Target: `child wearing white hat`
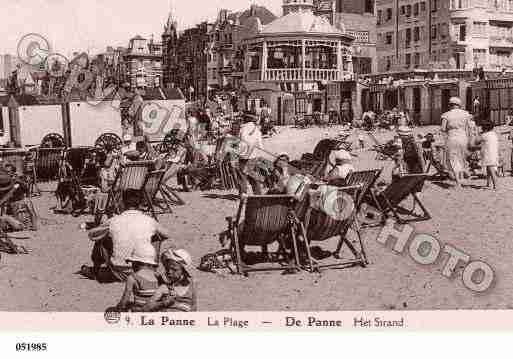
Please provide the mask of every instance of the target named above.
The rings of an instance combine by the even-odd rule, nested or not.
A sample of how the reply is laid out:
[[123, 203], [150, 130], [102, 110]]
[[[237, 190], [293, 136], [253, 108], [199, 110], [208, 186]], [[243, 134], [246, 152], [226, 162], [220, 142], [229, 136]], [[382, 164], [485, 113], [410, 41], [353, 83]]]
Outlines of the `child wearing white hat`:
[[183, 249], [170, 249], [161, 254], [161, 260], [164, 270], [161, 279], [163, 283], [157, 290], [145, 307], [143, 307], [143, 311], [182, 312], [187, 312], [196, 311], [196, 295], [192, 275], [192, 259], [189, 253]]
[[158, 289], [159, 283], [156, 274], [156, 269], [158, 265], [156, 261], [156, 250], [150, 243], [140, 242], [134, 249], [130, 257], [125, 260], [132, 264], [133, 272], [127, 279], [123, 295], [117, 307], [121, 311], [133, 311], [137, 308], [143, 307], [153, 296]]

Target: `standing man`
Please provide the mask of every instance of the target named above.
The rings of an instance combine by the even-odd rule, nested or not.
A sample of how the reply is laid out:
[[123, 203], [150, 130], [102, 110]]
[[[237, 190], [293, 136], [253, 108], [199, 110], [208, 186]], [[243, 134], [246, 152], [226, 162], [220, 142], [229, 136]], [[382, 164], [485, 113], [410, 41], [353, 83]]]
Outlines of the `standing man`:
[[259, 195], [263, 194], [263, 188], [262, 183], [256, 180], [257, 174], [257, 150], [263, 150], [262, 134], [257, 124], [257, 116], [252, 113], [246, 112], [243, 116], [244, 123], [241, 127], [240, 132], [239, 155], [240, 183], [240, 195], [247, 193], [248, 185], [251, 185], [254, 194]]

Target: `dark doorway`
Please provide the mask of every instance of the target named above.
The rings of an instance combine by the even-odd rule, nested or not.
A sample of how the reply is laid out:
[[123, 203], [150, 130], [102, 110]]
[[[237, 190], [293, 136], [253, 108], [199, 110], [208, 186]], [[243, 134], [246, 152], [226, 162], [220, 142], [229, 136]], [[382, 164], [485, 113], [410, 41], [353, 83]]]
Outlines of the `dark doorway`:
[[449, 101], [451, 97], [451, 90], [449, 89], [442, 89], [442, 93], [441, 110], [443, 114], [449, 110]]
[[283, 122], [282, 115], [283, 117], [282, 110], [282, 98], [280, 97], [278, 97], [277, 102], [277, 121], [278, 125], [282, 125], [283, 123]]
[[318, 99], [318, 98], [313, 100], [312, 108], [313, 112], [323, 112], [322, 109], [322, 99]]

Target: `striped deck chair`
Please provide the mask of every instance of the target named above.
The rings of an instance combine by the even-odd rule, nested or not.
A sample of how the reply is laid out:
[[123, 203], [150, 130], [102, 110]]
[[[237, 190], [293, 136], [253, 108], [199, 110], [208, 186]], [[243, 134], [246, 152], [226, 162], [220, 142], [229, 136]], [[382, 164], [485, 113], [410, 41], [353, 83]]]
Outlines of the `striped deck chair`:
[[[233, 260], [236, 264], [238, 273], [246, 275], [252, 271], [259, 271], [291, 269], [295, 270], [299, 269], [299, 256], [296, 238], [296, 225], [297, 221], [293, 210], [294, 196], [276, 195], [254, 196], [242, 195], [236, 218], [231, 217], [227, 218], [229, 228], [227, 233], [230, 239]], [[254, 265], [248, 265], [245, 260], [244, 246], [259, 246], [267, 250], [267, 246], [276, 242], [280, 244], [280, 249], [266, 258], [267, 265], [263, 267], [258, 267]], [[285, 252], [286, 244], [284, 239], [290, 239], [292, 243], [294, 262], [292, 256]], [[271, 266], [269, 262], [278, 262], [286, 260], [289, 265]]]
[[[416, 192], [430, 176], [426, 174], [409, 174], [401, 177], [393, 182], [383, 191], [375, 195], [376, 200], [375, 204], [385, 217], [389, 216], [391, 212], [399, 224], [403, 224], [413, 222], [426, 221], [432, 218], [429, 212], [419, 199]], [[411, 210], [400, 205], [411, 196], [413, 203]], [[415, 212], [417, 205], [420, 207], [421, 213]]]
[[[350, 186], [360, 185], [361, 189], [357, 203], [358, 203], [357, 210], [359, 212], [364, 212], [362, 209], [362, 204], [366, 198], [370, 198], [370, 200], [375, 202], [374, 193], [373, 189], [377, 181], [380, 177], [384, 169], [374, 169], [372, 170], [359, 171], [351, 173], [343, 182], [343, 185]], [[370, 224], [362, 224], [362, 227], [368, 227], [373, 226]]]
[[148, 174], [154, 165], [154, 161], [134, 161], [126, 164], [122, 165], [118, 172], [113, 185], [109, 192], [109, 197], [107, 201], [106, 209], [107, 211], [111, 210], [116, 214], [121, 214], [123, 206], [121, 198], [123, 191], [128, 190], [134, 190], [144, 192], [144, 188]]
[[59, 178], [59, 171], [63, 157], [64, 152], [65, 148], [38, 148], [36, 151], [35, 170], [36, 178], [36, 182], [48, 182]]
[[[360, 232], [357, 214], [357, 209], [359, 205], [359, 197], [361, 199], [362, 185], [337, 187], [337, 195], [343, 193], [351, 198], [354, 205], [344, 220], [337, 220], [331, 217], [317, 209], [311, 208], [311, 196], [306, 196], [304, 200], [297, 204], [296, 208], [296, 212], [300, 220], [302, 221], [301, 226], [302, 233], [299, 239], [299, 243], [305, 247], [308, 264], [310, 271], [317, 271], [324, 268], [341, 269], [359, 265], [363, 267], [367, 266], [368, 262], [365, 249]], [[321, 242], [335, 237], [339, 237], [338, 243], [335, 251], [331, 253], [335, 260], [325, 264], [315, 263], [312, 257], [311, 250], [311, 242]], [[348, 247], [354, 257], [351, 259], [343, 259], [341, 256], [341, 251], [344, 244]], [[358, 238], [351, 242], [347, 237], [347, 232], [352, 228]]]

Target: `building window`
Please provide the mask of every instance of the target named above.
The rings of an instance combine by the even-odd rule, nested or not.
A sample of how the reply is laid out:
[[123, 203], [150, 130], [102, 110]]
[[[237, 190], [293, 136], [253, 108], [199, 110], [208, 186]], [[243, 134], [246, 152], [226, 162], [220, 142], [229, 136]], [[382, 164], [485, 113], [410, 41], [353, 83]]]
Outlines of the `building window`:
[[415, 53], [414, 56], [414, 66], [416, 67], [420, 66], [420, 55], [419, 53]]
[[406, 5], [406, 17], [410, 17], [412, 13], [412, 9], [411, 5]]
[[423, 0], [420, 4], [420, 11], [425, 12], [426, 10], [426, 2], [424, 1]]
[[401, 15], [405, 15], [406, 12], [405, 7], [406, 9], [405, 5], [402, 5], [400, 8], [400, 13]]
[[391, 67], [391, 62], [390, 57], [387, 57], [386, 60], [386, 71], [390, 71]]
[[369, 13], [374, 14], [374, 0], [365, 0], [365, 4], [364, 11], [365, 13]]
[[406, 48], [409, 48], [411, 44], [411, 30], [409, 27], [407, 30], [406, 28], [405, 40], [405, 44]]
[[406, 54], [405, 57], [405, 62], [406, 68], [410, 68], [411, 64], [411, 54]]
[[431, 30], [431, 38], [432, 40], [436, 40], [437, 38], [437, 27], [436, 25], [432, 25]]
[[438, 8], [438, 0], [432, 0], [431, 5], [432, 5], [431, 10], [432, 12], [436, 12]]
[[381, 25], [382, 19], [382, 10], [378, 10], [377, 13], [377, 25]]
[[419, 3], [415, 3], [413, 6], [413, 14], [414, 16], [418, 16], [419, 14]]
[[466, 41], [466, 25], [462, 24], [464, 25], [460, 25], [459, 30], [459, 41]]
[[393, 42], [393, 35], [390, 31], [389, 33], [386, 33], [385, 38], [385, 42], [387, 45], [391, 45]]
[[390, 21], [392, 18], [392, 8], [387, 8], [386, 11], [386, 21]]
[[420, 29], [419, 27], [415, 27], [414, 29], [413, 36], [414, 41], [416, 42], [420, 41]]

